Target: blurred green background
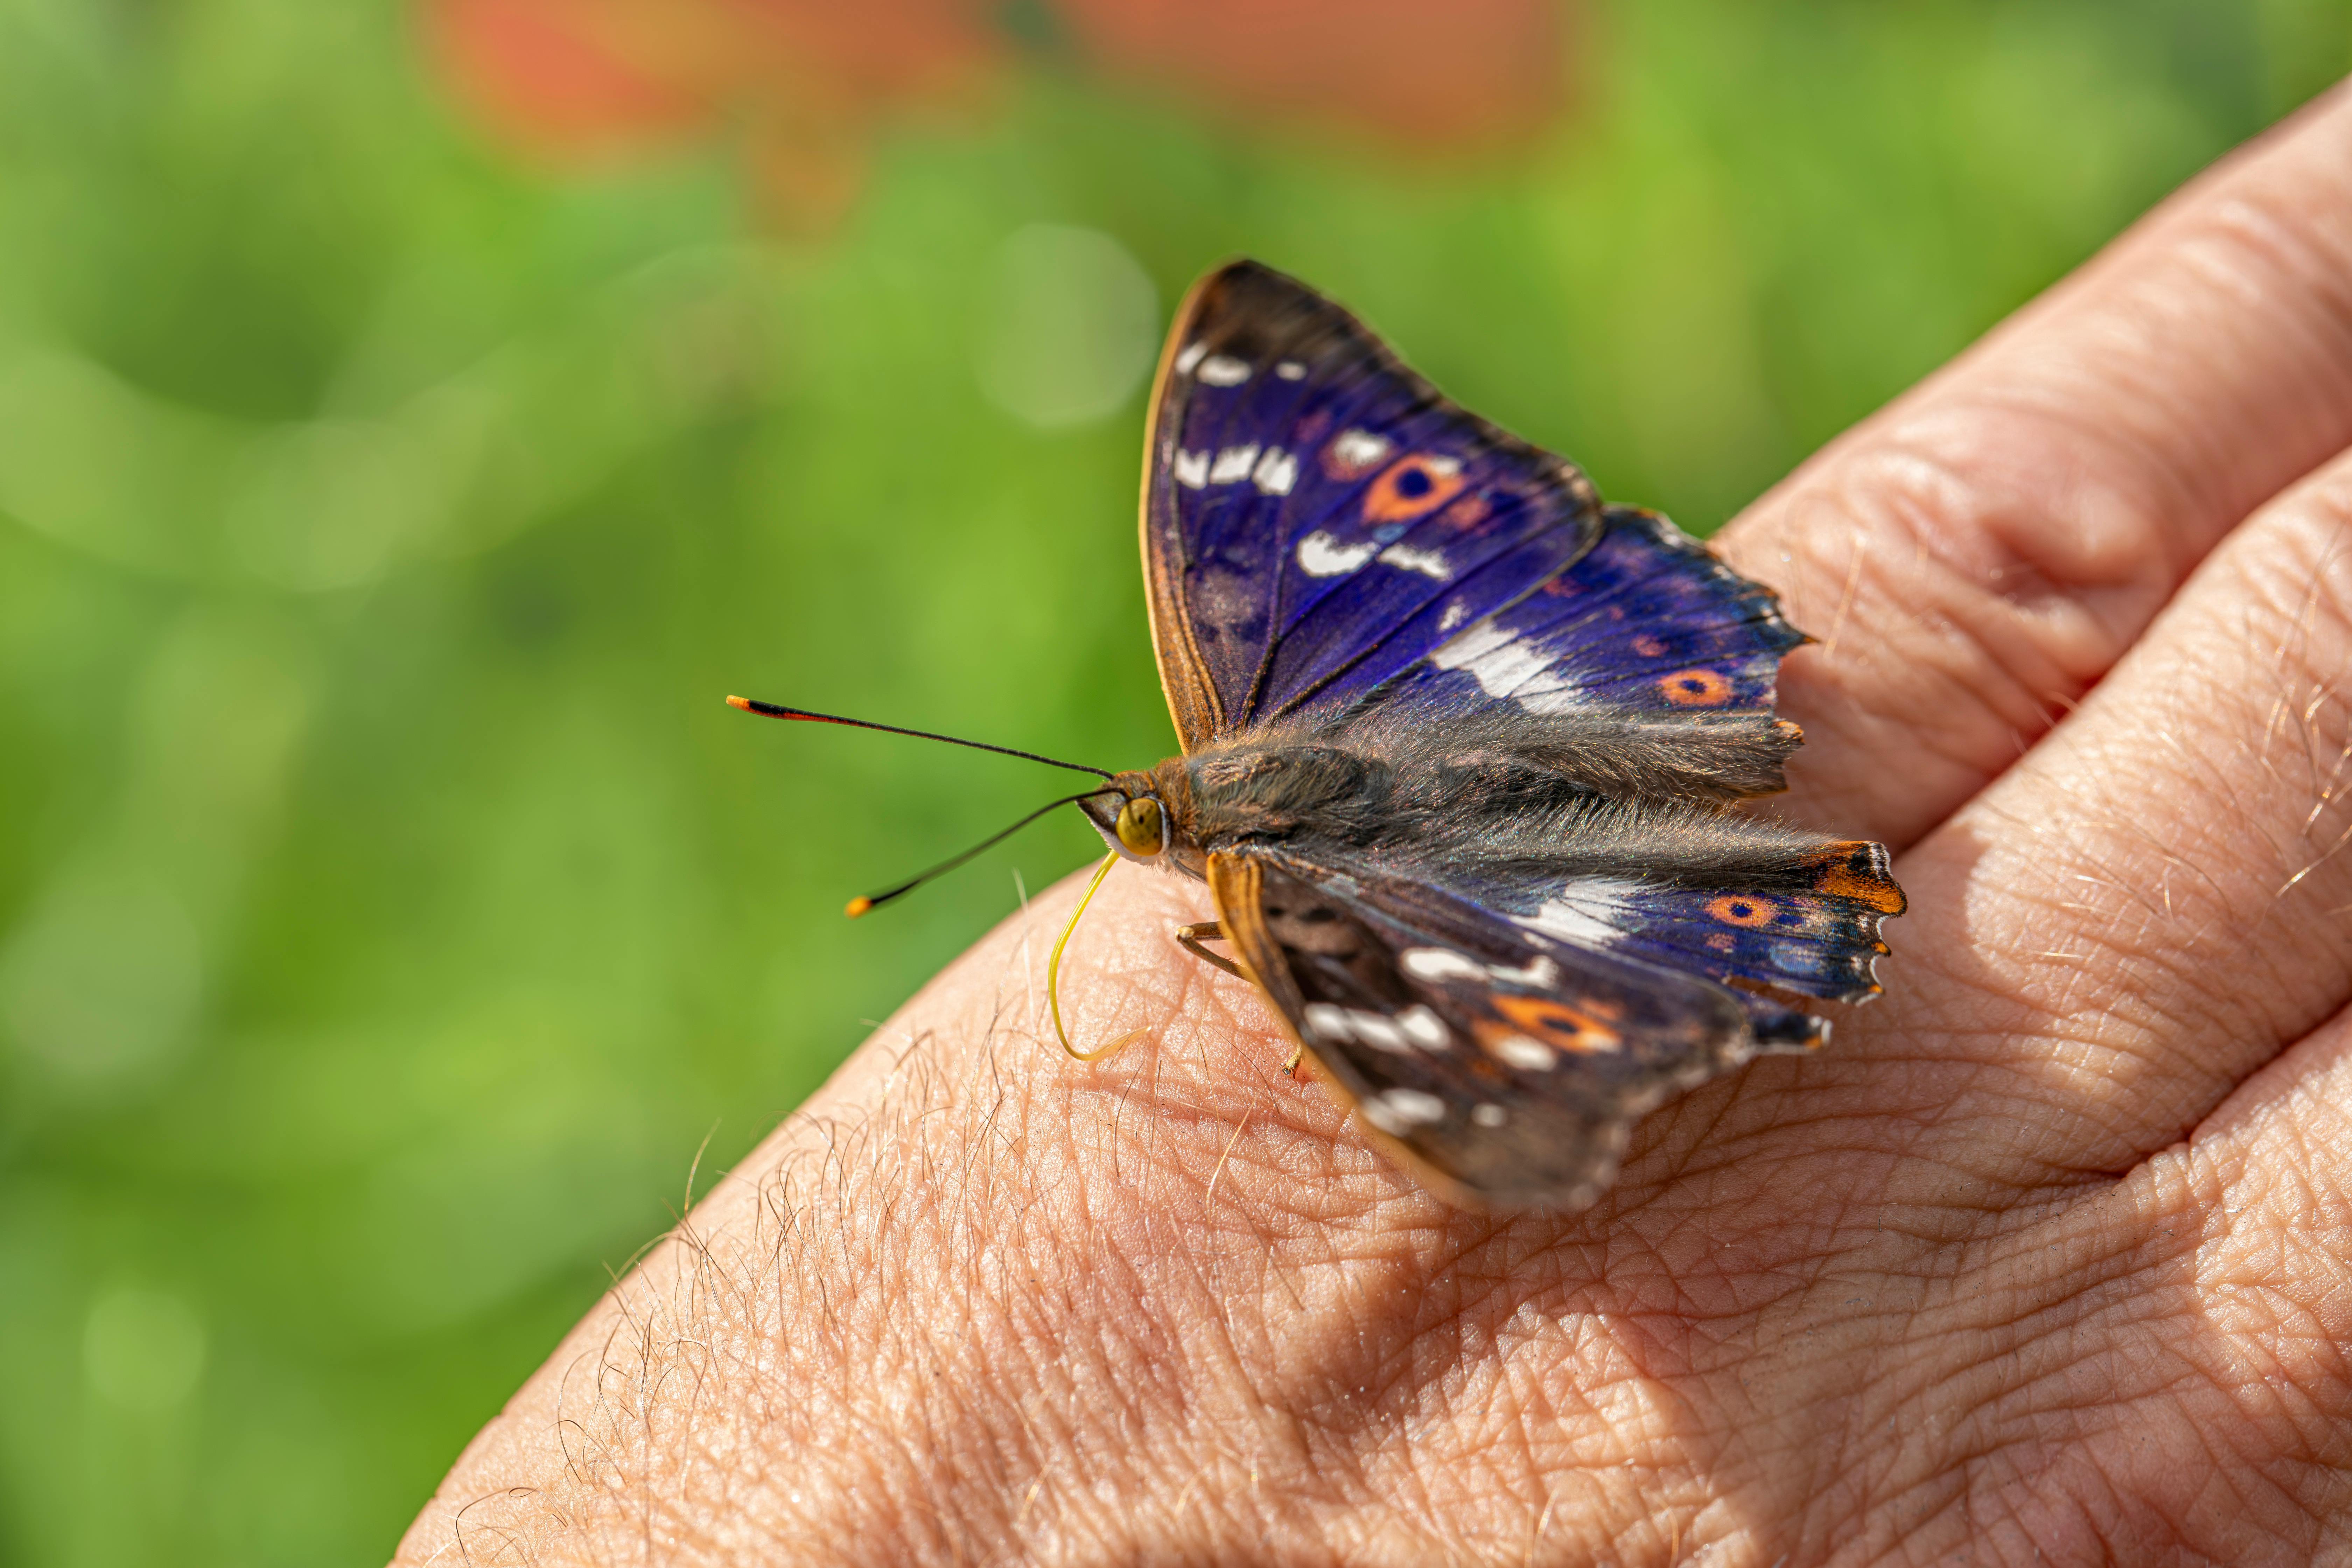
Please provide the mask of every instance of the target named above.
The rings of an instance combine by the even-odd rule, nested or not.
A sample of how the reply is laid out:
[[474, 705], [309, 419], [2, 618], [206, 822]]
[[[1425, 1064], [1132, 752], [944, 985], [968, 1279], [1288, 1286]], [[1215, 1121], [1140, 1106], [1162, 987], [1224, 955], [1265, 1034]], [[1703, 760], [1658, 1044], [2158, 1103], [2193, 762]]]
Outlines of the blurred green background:
[[1129, 766], [1172, 749], [1145, 633], [1132, 521], [1146, 359], [1188, 279], [1235, 251], [1297, 271], [1361, 310], [1461, 399], [1587, 464], [1605, 489], [1706, 529], [2103, 243], [2177, 183], [2352, 66], [2352, 9], [2339, 0], [1628, 0], [1562, 15], [1558, 101], [1513, 134], [1444, 150], [1130, 85], [1090, 69], [1046, 6], [1007, 10], [990, 89], [948, 112], [868, 115], [832, 206], [782, 200], [727, 116], [617, 158], [561, 158], [466, 106], [417, 12], [386, 0], [0, 0], [0, 1560], [35, 1564], [379, 1563], [457, 1452], [680, 1201], [705, 1136], [701, 1184], [750, 1147], [929, 973], [1033, 889], [1097, 852], [1074, 814], [870, 921], [841, 921], [841, 901], [954, 849], [1064, 785], [1041, 769], [887, 738], [752, 722], [719, 701], [734, 690]]

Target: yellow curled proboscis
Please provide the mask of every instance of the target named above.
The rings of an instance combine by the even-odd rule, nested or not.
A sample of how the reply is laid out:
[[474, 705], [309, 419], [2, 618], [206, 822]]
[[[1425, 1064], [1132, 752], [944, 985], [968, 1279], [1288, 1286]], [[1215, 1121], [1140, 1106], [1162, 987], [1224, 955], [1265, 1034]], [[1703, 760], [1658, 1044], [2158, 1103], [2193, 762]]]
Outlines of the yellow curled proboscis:
[[1071, 1045], [1062, 1021], [1058, 1002], [1058, 966], [1066, 947], [1079, 921], [1112, 867], [1122, 858], [1114, 850], [1102, 862], [1051, 953], [1048, 965], [1048, 993], [1049, 1007], [1056, 1034], [1063, 1049], [1076, 1060], [1089, 1063], [1104, 1060], [1148, 1031], [1136, 1029], [1095, 1052], [1081, 1052]]

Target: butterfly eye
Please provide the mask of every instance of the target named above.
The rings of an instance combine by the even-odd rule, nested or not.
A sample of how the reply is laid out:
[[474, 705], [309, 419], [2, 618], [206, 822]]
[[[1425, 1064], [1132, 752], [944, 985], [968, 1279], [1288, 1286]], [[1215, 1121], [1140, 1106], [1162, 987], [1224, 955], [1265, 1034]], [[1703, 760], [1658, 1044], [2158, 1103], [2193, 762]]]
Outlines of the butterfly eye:
[[1149, 796], [1139, 796], [1128, 800], [1117, 818], [1116, 831], [1120, 843], [1137, 856], [1147, 858], [1157, 856], [1163, 847], [1164, 836], [1161, 808], [1158, 801]]

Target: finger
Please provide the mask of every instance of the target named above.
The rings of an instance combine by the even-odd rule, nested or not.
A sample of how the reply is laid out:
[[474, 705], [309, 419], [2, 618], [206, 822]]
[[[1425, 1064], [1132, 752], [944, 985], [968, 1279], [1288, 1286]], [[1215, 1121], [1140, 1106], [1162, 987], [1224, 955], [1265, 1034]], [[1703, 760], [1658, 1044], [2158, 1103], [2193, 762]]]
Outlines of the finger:
[[[2345, 1514], [2352, 1455], [2352, 1373], [2343, 1352], [2352, 1320], [2352, 1016], [2340, 1014], [2249, 1083], [2187, 1142], [2165, 1150], [2118, 1184], [2090, 1189], [1990, 1252], [1983, 1275], [2000, 1287], [1956, 1292], [1916, 1321], [1925, 1338], [1969, 1347], [1969, 1417], [1950, 1420], [1951, 1387], [1933, 1383], [1944, 1418], [1926, 1427], [1927, 1398], [1904, 1428], [1965, 1433], [1964, 1445], [1925, 1444], [1919, 1468], [2005, 1469], [1984, 1462], [1990, 1451], [2042, 1452], [2053, 1407], [2072, 1413], [2066, 1445], [2074, 1464], [2100, 1479], [2105, 1538], [2167, 1539], [2183, 1559], [2318, 1561]], [[2045, 1547], [2090, 1521], [2065, 1521], [2038, 1494], [2028, 1511], [2050, 1513], [2032, 1533]], [[2206, 1478], [2196, 1489], [2179, 1485], [2184, 1471]]]
[[1904, 860], [1901, 873], [1915, 895], [1905, 978], [1881, 1016], [1863, 1019], [1864, 1089], [1929, 1131], [1914, 1152], [2011, 1180], [2042, 1182], [2123, 1171], [2188, 1133], [2237, 1083], [2352, 998], [2352, 456], [2344, 458], [2261, 511], [2220, 548], [2136, 649], [2049, 740]]
[[2072, 278], [2018, 313], [1942, 373], [1831, 446], [1730, 525], [1717, 546], [1734, 564], [1782, 590], [1792, 619], [1822, 641], [1787, 660], [1780, 706], [1809, 735], [1791, 773], [1793, 814], [1900, 846], [1912, 842], [2005, 767], [2123, 653], [2210, 546], [2256, 505], [2352, 442], [2352, 97], [2341, 89], [2187, 187]]

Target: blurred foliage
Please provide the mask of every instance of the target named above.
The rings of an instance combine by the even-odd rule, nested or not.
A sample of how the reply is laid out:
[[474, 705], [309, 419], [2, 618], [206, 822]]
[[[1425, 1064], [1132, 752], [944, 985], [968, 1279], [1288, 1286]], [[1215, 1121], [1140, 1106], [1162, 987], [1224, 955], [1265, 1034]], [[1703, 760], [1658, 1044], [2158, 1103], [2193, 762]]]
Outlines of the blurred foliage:
[[1465, 401], [1588, 463], [1610, 495], [1663, 505], [1703, 530], [2089, 253], [2169, 188], [2352, 63], [2346, 6], [2319, 0], [1661, 0], [1593, 7], [1577, 28], [1573, 110], [1518, 152], [1409, 167], [1343, 136], [1230, 129], [1040, 63], [978, 121], [884, 134], [858, 202], [824, 242], [766, 239], [726, 152], [689, 149], [602, 174], [552, 174], [505, 151], [447, 105], [391, 0], [0, 0], [0, 1560], [47, 1564], [376, 1563], [460, 1447], [679, 1201], [705, 1135], [704, 1176], [735, 1160], [926, 976], [1033, 887], [1089, 858], [1094, 840], [1073, 816], [867, 922], [843, 922], [840, 900], [961, 846], [1061, 785], [1026, 765], [879, 737], [751, 722], [719, 701], [737, 690], [1129, 766], [1171, 748], [1144, 631], [1132, 517], [1140, 415], [1132, 352], [1071, 331], [1087, 391], [1025, 422], [1039, 365], [995, 363], [1033, 253], [1114, 290], [1087, 308], [1118, 323], [1229, 252], [1259, 254], [1352, 302]]

